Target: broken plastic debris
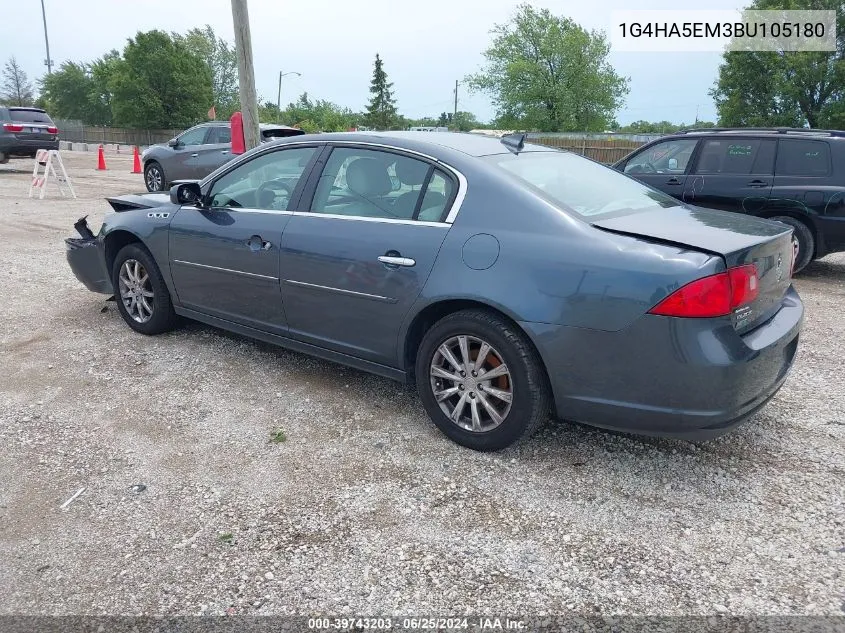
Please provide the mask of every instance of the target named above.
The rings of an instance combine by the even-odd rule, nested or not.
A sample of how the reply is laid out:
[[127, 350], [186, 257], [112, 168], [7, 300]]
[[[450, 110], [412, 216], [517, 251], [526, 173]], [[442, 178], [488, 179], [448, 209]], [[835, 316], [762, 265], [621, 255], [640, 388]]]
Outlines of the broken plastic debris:
[[143, 484], [135, 484], [130, 487], [130, 490], [135, 493], [140, 493], [146, 490], [147, 486]]
[[70, 504], [84, 492], [86, 487], [81, 488], [61, 505], [60, 508], [63, 509], [67, 508]]

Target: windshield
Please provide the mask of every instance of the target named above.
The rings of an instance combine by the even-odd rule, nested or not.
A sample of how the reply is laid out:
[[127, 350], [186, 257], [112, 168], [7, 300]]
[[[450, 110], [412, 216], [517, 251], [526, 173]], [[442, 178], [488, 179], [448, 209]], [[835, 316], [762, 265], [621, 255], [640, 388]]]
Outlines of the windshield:
[[680, 202], [669, 196], [621, 174], [614, 170], [569, 152], [525, 152], [520, 154], [500, 154], [483, 157], [487, 161], [492, 162], [556, 206], [575, 213], [585, 218], [593, 218], [610, 214], [628, 213], [657, 206], [666, 207], [681, 206]]

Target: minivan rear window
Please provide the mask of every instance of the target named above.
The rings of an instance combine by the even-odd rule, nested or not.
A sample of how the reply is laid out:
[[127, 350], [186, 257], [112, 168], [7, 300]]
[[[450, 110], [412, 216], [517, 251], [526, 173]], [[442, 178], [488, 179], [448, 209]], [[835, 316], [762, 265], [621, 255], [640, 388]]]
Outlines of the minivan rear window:
[[42, 123], [51, 124], [53, 123], [49, 116], [46, 112], [34, 110], [9, 108], [10, 118], [14, 121], [34, 123]]
[[528, 188], [557, 206], [586, 218], [603, 217], [609, 215], [621, 215], [658, 206], [667, 207], [681, 206], [680, 202], [668, 195], [641, 183], [610, 168], [577, 155], [566, 152], [525, 152], [518, 154], [500, 154], [487, 156], [483, 159], [495, 164]]

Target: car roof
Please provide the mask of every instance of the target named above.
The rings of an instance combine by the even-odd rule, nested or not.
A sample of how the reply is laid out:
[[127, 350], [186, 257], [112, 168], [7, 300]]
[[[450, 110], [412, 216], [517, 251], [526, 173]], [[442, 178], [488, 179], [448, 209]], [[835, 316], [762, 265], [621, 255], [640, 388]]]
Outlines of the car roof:
[[[473, 156], [480, 156], [507, 153], [508, 149], [498, 138], [469, 133], [451, 132], [403, 131], [386, 131], [384, 132], [353, 132], [316, 134], [296, 137], [297, 142], [311, 139], [323, 141], [355, 141], [385, 144], [401, 148], [423, 152], [435, 152], [441, 147]], [[542, 151], [555, 152], [554, 148], [526, 143], [522, 151]]]
[[697, 128], [682, 130], [669, 134], [661, 138], [673, 137], [678, 138], [692, 138], [705, 136], [710, 137], [757, 136], [768, 138], [776, 138], [785, 136], [796, 137], [807, 137], [814, 138], [821, 137], [838, 138], [845, 137], [845, 131], [810, 128], [763, 128], [747, 127], [745, 128]]

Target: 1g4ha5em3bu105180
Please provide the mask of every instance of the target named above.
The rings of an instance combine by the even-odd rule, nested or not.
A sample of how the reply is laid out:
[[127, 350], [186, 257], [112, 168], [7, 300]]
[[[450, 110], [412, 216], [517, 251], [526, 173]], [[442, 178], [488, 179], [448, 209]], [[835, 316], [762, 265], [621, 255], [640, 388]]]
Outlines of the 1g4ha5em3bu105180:
[[215, 171], [201, 182], [176, 185], [169, 194], [116, 197], [99, 233], [68, 240], [68, 261], [76, 275], [91, 291], [116, 294], [121, 315], [138, 332], [153, 334], [172, 328], [176, 314], [400, 380], [414, 380], [427, 413], [444, 433], [461, 444], [479, 450], [498, 450], [530, 434], [549, 414], [612, 429], [687, 438], [709, 438], [724, 433], [767, 402], [783, 384], [795, 356], [804, 308], [791, 284], [792, 246], [790, 227], [775, 222], [689, 206], [613, 170], [574, 155], [524, 143], [524, 138], [499, 140], [470, 135], [410, 133], [306, 135], [261, 146]]

